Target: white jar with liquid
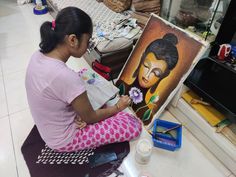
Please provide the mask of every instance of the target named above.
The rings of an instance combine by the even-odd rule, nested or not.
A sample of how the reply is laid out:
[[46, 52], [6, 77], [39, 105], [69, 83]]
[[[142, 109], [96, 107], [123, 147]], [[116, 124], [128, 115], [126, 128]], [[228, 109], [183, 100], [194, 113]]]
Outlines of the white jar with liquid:
[[135, 157], [136, 161], [140, 164], [147, 164], [150, 160], [152, 152], [152, 148], [153, 146], [151, 141], [147, 139], [140, 139], [137, 144], [136, 147], [136, 152]]

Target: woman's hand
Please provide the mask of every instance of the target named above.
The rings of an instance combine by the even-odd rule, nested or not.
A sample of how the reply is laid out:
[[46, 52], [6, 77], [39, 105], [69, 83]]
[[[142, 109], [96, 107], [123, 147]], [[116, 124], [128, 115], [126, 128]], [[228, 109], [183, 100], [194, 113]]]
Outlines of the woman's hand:
[[74, 121], [76, 123], [76, 127], [80, 129], [82, 129], [87, 126], [87, 123], [84, 121], [78, 116], [77, 116]]
[[116, 104], [117, 109], [119, 110], [117, 111], [122, 111], [123, 110], [129, 106], [131, 102], [131, 98], [130, 100], [129, 96], [125, 95], [126, 96], [121, 96], [121, 97]]
[[76, 120], [77, 118], [75, 120], [76, 125], [77, 123], [78, 128], [82, 128], [86, 126], [85, 122], [86, 123], [89, 124], [96, 123], [110, 117], [126, 108], [130, 103], [131, 101], [129, 97], [127, 96], [122, 96], [116, 104], [116, 105], [105, 108], [94, 110], [88, 98], [87, 93], [88, 92], [84, 92], [72, 101], [72, 103], [71, 103], [73, 108], [78, 114], [81, 119], [82, 120]]

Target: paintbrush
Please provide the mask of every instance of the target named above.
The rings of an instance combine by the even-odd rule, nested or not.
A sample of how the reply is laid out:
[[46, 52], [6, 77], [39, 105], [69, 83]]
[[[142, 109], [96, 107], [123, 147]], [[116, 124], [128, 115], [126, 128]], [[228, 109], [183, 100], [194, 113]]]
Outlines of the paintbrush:
[[194, 98], [189, 102], [192, 104], [200, 104], [208, 106], [210, 106], [210, 104], [204, 101], [198, 99], [194, 99]]
[[174, 127], [163, 130], [159, 131], [157, 131], [157, 133], [161, 133], [165, 134], [172, 130], [179, 128], [179, 127], [183, 125], [180, 124], [175, 126]]

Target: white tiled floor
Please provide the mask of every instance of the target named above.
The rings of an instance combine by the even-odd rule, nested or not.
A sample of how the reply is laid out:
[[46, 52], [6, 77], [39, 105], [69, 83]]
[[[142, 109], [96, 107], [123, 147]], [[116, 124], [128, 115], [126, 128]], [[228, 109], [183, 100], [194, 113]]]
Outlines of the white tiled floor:
[[[1, 0], [0, 3], [0, 177], [30, 177], [29, 173], [22, 156], [20, 148], [33, 125], [33, 122], [28, 107], [24, 85], [25, 70], [31, 54], [36, 50], [39, 42], [39, 25], [45, 20], [49, 20], [53, 19], [50, 15], [36, 16], [32, 14], [32, 5], [17, 6], [15, 0]], [[154, 169], [158, 172], [153, 171], [153, 177], [161, 176], [166, 177], [187, 177], [191, 176], [214, 177], [225, 177], [227, 176], [234, 177], [220, 162], [184, 128], [183, 139], [183, 146], [179, 152], [170, 152], [158, 149], [154, 149], [154, 154], [151, 161], [155, 165], [150, 165], [150, 167], [141, 167], [136, 164], [134, 160], [134, 146], [136, 142], [131, 142], [131, 153], [125, 161], [122, 167], [126, 172], [127, 176], [137, 177], [138, 169], [146, 168], [146, 170]], [[79, 64], [76, 59], [70, 59], [69, 66], [76, 70], [82, 65], [86, 65], [83, 60]], [[143, 136], [147, 136], [144, 132]]]

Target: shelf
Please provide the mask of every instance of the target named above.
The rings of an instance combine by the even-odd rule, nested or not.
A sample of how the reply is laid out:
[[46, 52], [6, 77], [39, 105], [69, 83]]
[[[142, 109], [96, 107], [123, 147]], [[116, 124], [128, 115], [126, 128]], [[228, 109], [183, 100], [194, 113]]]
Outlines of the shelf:
[[236, 147], [225, 137], [221, 134], [215, 132], [215, 128], [210, 126], [196, 111], [181, 98], [180, 98], [178, 102], [176, 107], [175, 107], [171, 105], [169, 107], [169, 111], [191, 132], [218, 158], [221, 162], [235, 174], [236, 174]]
[[161, 17], [182, 28], [191, 31], [197, 35], [210, 42], [214, 41], [217, 34], [219, 30], [223, 19], [228, 7], [230, 0], [218, 1], [220, 0], [200, 1], [178, 0], [172, 1], [174, 0], [168, 0], [166, 1], [162, 1]]
[[224, 114], [227, 118], [233, 122], [236, 122], [236, 110], [234, 105], [236, 97], [235, 92], [235, 85], [231, 84], [236, 82], [236, 74], [228, 69], [224, 64], [220, 63], [213, 59], [209, 58], [204, 58], [199, 61], [186, 80], [184, 84], [192, 90], [198, 95], [204, 99], [204, 101], [208, 102], [214, 107]]
[[210, 57], [208, 58], [221, 66], [234, 73], [235, 75], [236, 73], [236, 66], [235, 64], [235, 69], [233, 69], [230, 65], [229, 67], [226, 63], [225, 65], [225, 61], [220, 61], [215, 57]]

